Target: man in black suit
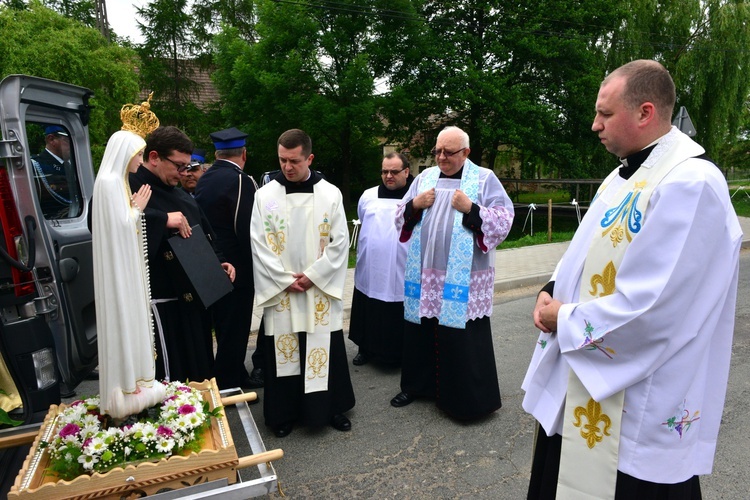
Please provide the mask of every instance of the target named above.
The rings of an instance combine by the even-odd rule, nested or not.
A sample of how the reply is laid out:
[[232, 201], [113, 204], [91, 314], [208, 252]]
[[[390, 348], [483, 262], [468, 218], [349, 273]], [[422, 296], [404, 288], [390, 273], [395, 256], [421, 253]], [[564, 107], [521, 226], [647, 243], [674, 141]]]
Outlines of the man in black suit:
[[[247, 159], [246, 142], [247, 135], [234, 127], [210, 134], [216, 150], [215, 155], [216, 161], [201, 177], [194, 192], [196, 200], [206, 215], [216, 234], [216, 244], [227, 260], [235, 266], [236, 274], [233, 291], [213, 305], [213, 319], [217, 345], [215, 364], [218, 385], [221, 389], [232, 387], [255, 388], [263, 386], [263, 369], [256, 361], [259, 356], [253, 355], [253, 370], [250, 376], [245, 367], [245, 359], [251, 326], [254, 292], [251, 245], [250, 240], [250, 219], [255, 192], [257, 188], [255, 181], [242, 170]], [[256, 353], [261, 352], [263, 337], [259, 334]]]
[[70, 138], [66, 129], [58, 125], [45, 126], [45, 149], [37, 155], [32, 156], [32, 161], [39, 186], [39, 200], [45, 218], [52, 219], [74, 217], [80, 215], [80, 196], [77, 186], [75, 172], [70, 162], [71, 154]]

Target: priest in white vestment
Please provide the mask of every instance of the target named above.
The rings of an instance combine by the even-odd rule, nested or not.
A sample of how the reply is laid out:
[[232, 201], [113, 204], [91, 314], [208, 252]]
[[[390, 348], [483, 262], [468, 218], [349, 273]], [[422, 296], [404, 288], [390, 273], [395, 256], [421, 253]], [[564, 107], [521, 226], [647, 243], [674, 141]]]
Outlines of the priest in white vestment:
[[357, 242], [357, 262], [355, 272], [355, 285], [352, 299], [349, 337], [359, 348], [352, 364], [359, 366], [371, 361], [395, 365], [400, 364], [403, 353], [404, 313], [403, 307], [404, 293], [404, 272], [408, 243], [399, 241], [399, 233], [394, 224], [395, 215], [401, 200], [414, 180], [410, 173], [408, 159], [400, 153], [392, 152], [383, 157], [381, 173], [382, 183], [366, 190], [359, 199], [357, 211], [361, 225]]
[[698, 475], [711, 473], [727, 385], [734, 321], [741, 231], [722, 172], [706, 157], [704, 149], [670, 124], [676, 91], [669, 73], [658, 62], [641, 60], [624, 65], [609, 75], [600, 86], [593, 127], [607, 150], [621, 158], [622, 165], [605, 179], [549, 284], [540, 293], [533, 313], [535, 325], [541, 330], [523, 386], [526, 393], [522, 406], [540, 422], [528, 498], [678, 498], [687, 500], [701, 497]]
[[312, 426], [329, 424], [339, 431], [350, 431], [351, 423], [344, 414], [354, 406], [355, 400], [349, 374], [342, 328], [343, 314], [342, 298], [348, 259], [349, 237], [342, 197], [340, 190], [309, 168], [313, 159], [311, 138], [300, 129], [292, 129], [281, 135], [277, 143], [281, 172], [256, 192], [251, 219], [251, 237], [257, 305], [263, 308], [265, 335], [269, 336], [269, 347], [265, 349], [266, 367], [264, 398], [264, 415], [266, 423], [279, 438], [288, 435], [296, 423]]
[[423, 170], [415, 179], [397, 211], [396, 222], [401, 241], [409, 242], [405, 274], [404, 306], [405, 324], [401, 384], [401, 392], [390, 401], [393, 407], [404, 407], [419, 397], [434, 399], [438, 407], [456, 420], [473, 420], [500, 409], [501, 403], [490, 321], [494, 288], [495, 249], [506, 237], [510, 230], [514, 214], [513, 204], [493, 171], [475, 165], [468, 157], [470, 151], [468, 134], [456, 127], [447, 127], [438, 135], [434, 153], [438, 166]]
[[[149, 113], [148, 106], [145, 102], [134, 120], [124, 106], [122, 115], [125, 126], [110, 137], [95, 181], [92, 209], [92, 240], [98, 347], [100, 399], [102, 412], [114, 418], [121, 419], [161, 402], [165, 396], [165, 388], [155, 377], [155, 351], [146, 258], [145, 226], [142, 222], [142, 214], [150, 198], [151, 190], [147, 185], [132, 194], [127, 181], [127, 175], [141, 163], [145, 140], [133, 131], [145, 134], [158, 124], [154, 115]], [[145, 115], [151, 116], [154, 123], [144, 120]]]

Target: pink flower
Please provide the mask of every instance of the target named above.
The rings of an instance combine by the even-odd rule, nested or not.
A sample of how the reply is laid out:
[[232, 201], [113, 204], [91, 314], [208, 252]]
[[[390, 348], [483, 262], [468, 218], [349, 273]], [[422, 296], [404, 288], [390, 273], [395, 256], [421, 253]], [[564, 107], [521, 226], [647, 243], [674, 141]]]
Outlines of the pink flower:
[[157, 430], [157, 435], [163, 436], [166, 437], [170, 437], [173, 435], [173, 431], [168, 427], [161, 425]]
[[73, 423], [68, 423], [59, 431], [59, 436], [64, 438], [65, 437], [78, 434], [80, 430], [79, 426]]
[[187, 404], [185, 404], [178, 409], [178, 413], [181, 415], [184, 415], [193, 413], [197, 410], [194, 406]]

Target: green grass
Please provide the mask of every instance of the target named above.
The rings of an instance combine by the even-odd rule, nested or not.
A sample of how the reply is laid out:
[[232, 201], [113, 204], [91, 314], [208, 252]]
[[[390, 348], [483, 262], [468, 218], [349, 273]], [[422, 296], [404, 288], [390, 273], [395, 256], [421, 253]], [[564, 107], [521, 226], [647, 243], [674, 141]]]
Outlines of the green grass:
[[730, 186], [730, 195], [733, 195], [732, 199], [732, 203], [738, 216], [750, 217], [750, 189], [741, 189], [738, 191], [739, 186], [733, 187]]

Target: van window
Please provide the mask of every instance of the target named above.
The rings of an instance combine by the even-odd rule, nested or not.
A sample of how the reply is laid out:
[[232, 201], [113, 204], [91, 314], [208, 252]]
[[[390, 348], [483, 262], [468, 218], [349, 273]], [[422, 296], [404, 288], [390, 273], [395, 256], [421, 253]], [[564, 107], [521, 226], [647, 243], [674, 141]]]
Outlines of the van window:
[[27, 122], [26, 129], [34, 176], [35, 188], [42, 212], [46, 219], [62, 219], [79, 217], [82, 213], [81, 193], [77, 171], [74, 148], [70, 132], [64, 125]]

